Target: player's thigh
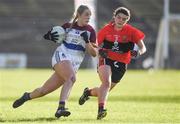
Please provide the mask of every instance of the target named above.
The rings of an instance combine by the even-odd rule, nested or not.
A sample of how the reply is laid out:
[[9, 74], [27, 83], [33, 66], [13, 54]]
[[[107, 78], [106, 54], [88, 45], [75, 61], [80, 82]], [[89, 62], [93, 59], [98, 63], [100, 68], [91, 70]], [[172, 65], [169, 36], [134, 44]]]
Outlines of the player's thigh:
[[[111, 78], [113, 83], [119, 83], [120, 81], [123, 77], [127, 69], [127, 65], [125, 63], [117, 62], [115, 61], [112, 65], [111, 63], [112, 77]], [[115, 63], [117, 64], [114, 64]]]
[[54, 69], [56, 73], [57, 73], [60, 78], [61, 78], [65, 81], [69, 79], [70, 78], [71, 78], [75, 77], [75, 73], [72, 65], [70, 61], [68, 60], [64, 60], [60, 62], [56, 64], [55, 63]]
[[111, 73], [112, 75], [111, 71], [111, 67], [108, 65], [102, 65], [98, 67], [98, 72], [100, 79], [102, 83], [109, 82], [111, 82]]

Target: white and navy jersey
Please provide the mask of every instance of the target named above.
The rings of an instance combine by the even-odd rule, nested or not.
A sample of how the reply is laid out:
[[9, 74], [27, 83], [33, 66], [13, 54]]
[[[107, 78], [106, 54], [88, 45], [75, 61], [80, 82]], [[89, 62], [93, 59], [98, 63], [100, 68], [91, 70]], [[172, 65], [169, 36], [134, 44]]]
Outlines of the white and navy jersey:
[[95, 31], [90, 25], [82, 26], [82, 27], [77, 25], [77, 23], [75, 23], [70, 29], [71, 23], [66, 23], [62, 25], [62, 26], [66, 32], [66, 36], [65, 39], [62, 44], [58, 47], [54, 53], [52, 60], [52, 66], [54, 67], [55, 64], [59, 62], [65, 60], [70, 60], [73, 66], [75, 71], [77, 71], [84, 58], [86, 49], [85, 46], [86, 43], [85, 42], [81, 36], [82, 33], [86, 31], [88, 35], [89, 41], [95, 43], [96, 41], [96, 36]]
[[96, 42], [96, 35], [94, 30], [90, 25], [82, 26], [82, 27], [77, 25], [77, 23], [74, 24], [70, 30], [71, 23], [65, 23], [65, 24], [61, 26], [65, 29], [66, 33], [65, 43], [64, 44], [67, 48], [79, 51], [85, 51], [85, 42], [81, 36], [80, 36], [82, 33], [86, 31], [88, 35], [90, 43], [91, 42]]

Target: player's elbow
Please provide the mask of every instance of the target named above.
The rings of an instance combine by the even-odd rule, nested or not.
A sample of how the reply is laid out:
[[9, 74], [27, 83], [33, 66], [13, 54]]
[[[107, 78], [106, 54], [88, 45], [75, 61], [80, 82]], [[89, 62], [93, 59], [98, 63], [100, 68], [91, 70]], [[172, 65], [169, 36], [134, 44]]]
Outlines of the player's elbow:
[[145, 53], [146, 52], [146, 48], [143, 48], [139, 50], [140, 54], [141, 55]]
[[147, 50], [145, 46], [144, 50], [145, 48], [144, 52], [144, 54]]
[[142, 54], [146, 53], [147, 50], [145, 45], [142, 49]]
[[93, 57], [96, 57], [97, 56], [97, 52], [96, 48], [91, 47], [90, 46], [87, 50], [89, 54]]

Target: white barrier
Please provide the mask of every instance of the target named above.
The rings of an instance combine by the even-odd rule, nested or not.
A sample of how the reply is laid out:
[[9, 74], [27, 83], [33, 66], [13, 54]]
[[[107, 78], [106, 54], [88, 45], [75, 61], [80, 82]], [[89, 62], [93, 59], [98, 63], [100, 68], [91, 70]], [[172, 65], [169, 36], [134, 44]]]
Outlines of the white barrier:
[[0, 68], [25, 68], [27, 65], [27, 58], [26, 54], [20, 53], [0, 53]]

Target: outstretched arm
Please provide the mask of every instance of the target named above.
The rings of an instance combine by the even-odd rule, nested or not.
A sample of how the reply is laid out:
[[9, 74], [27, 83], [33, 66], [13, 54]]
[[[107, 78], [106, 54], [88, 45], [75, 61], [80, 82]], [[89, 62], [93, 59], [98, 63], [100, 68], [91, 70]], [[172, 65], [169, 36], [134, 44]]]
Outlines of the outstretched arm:
[[141, 55], [145, 53], [146, 51], [146, 47], [143, 41], [144, 40], [140, 40], [137, 45], [138, 45], [139, 49], [139, 54]]
[[137, 48], [135, 48], [129, 52], [131, 52], [131, 55], [132, 59], [137, 59], [138, 57], [146, 52], [146, 47], [143, 41], [144, 40], [140, 40], [136, 45], [139, 47]]

